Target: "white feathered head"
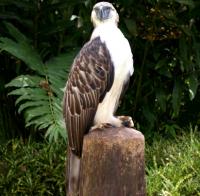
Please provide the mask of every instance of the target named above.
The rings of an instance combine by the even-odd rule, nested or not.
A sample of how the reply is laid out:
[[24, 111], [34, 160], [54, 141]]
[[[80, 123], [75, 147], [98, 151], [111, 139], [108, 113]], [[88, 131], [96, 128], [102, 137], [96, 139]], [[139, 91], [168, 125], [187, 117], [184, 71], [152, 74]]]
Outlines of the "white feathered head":
[[119, 16], [116, 10], [112, 4], [108, 2], [100, 2], [96, 4], [95, 4], [92, 11], [91, 16], [91, 20], [94, 26], [95, 27], [96, 27], [101, 24], [106, 23], [113, 23], [117, 25], [119, 21]]

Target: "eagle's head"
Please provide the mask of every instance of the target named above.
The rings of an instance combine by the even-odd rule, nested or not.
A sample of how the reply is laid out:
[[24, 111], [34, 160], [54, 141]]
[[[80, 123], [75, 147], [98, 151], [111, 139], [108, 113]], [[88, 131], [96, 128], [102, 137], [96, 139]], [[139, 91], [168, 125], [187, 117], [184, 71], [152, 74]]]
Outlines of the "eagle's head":
[[111, 3], [105, 2], [100, 2], [96, 4], [95, 4], [92, 11], [91, 16], [91, 20], [94, 26], [95, 27], [96, 27], [101, 24], [108, 23], [113, 23], [117, 25], [119, 21], [119, 16], [116, 10]]

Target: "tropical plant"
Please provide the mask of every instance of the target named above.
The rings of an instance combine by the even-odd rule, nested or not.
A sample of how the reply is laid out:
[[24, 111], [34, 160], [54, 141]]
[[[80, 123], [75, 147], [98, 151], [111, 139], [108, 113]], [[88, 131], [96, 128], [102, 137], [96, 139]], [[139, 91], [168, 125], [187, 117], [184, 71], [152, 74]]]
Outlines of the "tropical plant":
[[[119, 109], [120, 113], [129, 114], [135, 119], [137, 128], [143, 132], [145, 132], [146, 138], [152, 137], [153, 131], [169, 133], [173, 135], [179, 131], [181, 126], [185, 126], [189, 124], [199, 124], [200, 114], [199, 110], [200, 102], [198, 98], [200, 94], [199, 84], [200, 78], [200, 58], [199, 53], [200, 49], [199, 18], [200, 3], [196, 0], [177, 0], [173, 1], [169, 0], [156, 1], [152, 0], [145, 0], [140, 2], [129, 0], [125, 1], [120, 0], [113, 2], [120, 15], [120, 21], [119, 25], [123, 32], [130, 42], [134, 56], [134, 62], [135, 72], [130, 82], [129, 89]], [[59, 70], [55, 69], [59, 59], [61, 60], [60, 69], [67, 71], [67, 66], [71, 63], [65, 63], [66, 68], [62, 67], [65, 58], [69, 60], [73, 50], [80, 47], [89, 39], [92, 26], [90, 22], [90, 12], [93, 5], [98, 1], [92, 0], [78, 1], [48, 0], [50, 1], [18, 0], [16, 1], [10, 0], [0, 2], [0, 18], [4, 19], [0, 21], [1, 37], [1, 49], [10, 52], [11, 56], [7, 53], [3, 52], [0, 54], [7, 57], [2, 60], [9, 72], [15, 72], [14, 76], [18, 76], [18, 80], [16, 79], [6, 86], [15, 86], [17, 89], [10, 94], [18, 94], [17, 106], [19, 107], [19, 111], [25, 111], [26, 125], [34, 125], [42, 129], [53, 126], [52, 113], [50, 119], [46, 114], [46, 107], [43, 112], [33, 109], [43, 105], [44, 96], [50, 100], [46, 106], [51, 106], [53, 112], [58, 102], [62, 100], [60, 96], [63, 93], [57, 90], [64, 87], [64, 75], [55, 78], [61, 81], [54, 81], [51, 70]], [[30, 100], [22, 96], [24, 89], [34, 94], [34, 99], [35, 105], [31, 105]], [[19, 80], [23, 81], [27, 80], [31, 86], [22, 86], [26, 83], [19, 84]], [[35, 90], [45, 95], [39, 98]], [[44, 116], [44, 123], [36, 119], [39, 117], [41, 121]], [[2, 21], [10, 21], [5, 26]], [[41, 99], [40, 105], [36, 99]], [[51, 64], [54, 58], [55, 63]], [[56, 82], [56, 89], [53, 82]], [[51, 122], [47, 123], [48, 118]], [[28, 115], [27, 108], [30, 112]], [[21, 33], [16, 29], [20, 29]], [[62, 56], [63, 52], [66, 56]], [[13, 59], [13, 55], [17, 57]], [[58, 124], [62, 124], [60, 120]], [[56, 118], [58, 123], [58, 116]]]
[[26, 126], [30, 126], [33, 125], [36, 129], [40, 130], [47, 129], [46, 136], [49, 136], [50, 141], [57, 140], [59, 135], [66, 139], [66, 133], [63, 122], [62, 117], [62, 104], [63, 92], [67, 76], [74, 54], [74, 52], [59, 55], [44, 62], [35, 49], [31, 45], [29, 40], [22, 34], [10, 23], [6, 23], [5, 25], [8, 30], [10, 35], [13, 39], [0, 37], [0, 48], [8, 52], [19, 59], [26, 63], [26, 64], [32, 72], [32, 73], [24, 75], [20, 75], [7, 84], [6, 87], [15, 87], [15, 89], [10, 92], [9, 95], [14, 95], [19, 97], [16, 100], [16, 105], [18, 105], [18, 111], [20, 114], [23, 110], [25, 116]]
[[[30, 139], [25, 143], [18, 139], [14, 139], [4, 144], [0, 144], [0, 191], [1, 195], [9, 196], [12, 195], [46, 195], [51, 195], [60, 196], [65, 195], [65, 187], [64, 176], [66, 156], [66, 151], [64, 149], [66, 145], [62, 142], [51, 145], [47, 142], [38, 143]], [[200, 137], [199, 130], [196, 128], [185, 131], [181, 131], [182, 135], [175, 138], [169, 138], [158, 136], [151, 144], [147, 142], [145, 150], [146, 170], [147, 191], [147, 195], [151, 196], [158, 195], [189, 195], [200, 195]]]
[[[76, 50], [83, 41], [83, 37], [87, 38], [92, 26], [88, 26], [89, 22], [83, 25], [83, 21], [89, 21], [89, 14], [85, 8], [91, 6], [90, 2], [78, 1], [51, 0], [47, 1], [23, 0], [10, 0], [0, 1], [0, 35], [2, 39], [0, 51], [0, 57], [2, 66], [0, 66], [1, 73], [0, 76], [0, 111], [1, 115], [0, 132], [0, 136], [4, 137], [5, 139], [11, 137], [29, 135], [30, 132], [33, 133], [34, 129], [28, 125], [34, 124], [32, 117], [26, 113], [25, 117], [26, 123], [30, 128], [24, 130], [23, 126], [24, 126], [22, 115], [17, 114], [16, 110], [22, 103], [25, 104], [26, 100], [19, 101], [15, 110], [12, 96], [7, 97], [7, 94], [11, 88], [4, 88], [4, 85], [17, 76], [19, 76], [18, 79], [27, 80], [30, 82], [35, 82], [35, 87], [29, 87], [33, 89], [33, 93], [35, 89], [48, 93], [49, 89], [53, 94], [50, 100], [56, 105], [54, 101], [58, 102], [57, 95], [61, 101], [62, 100], [61, 96], [62, 92], [58, 95], [53, 93], [55, 89], [53, 83], [49, 80], [54, 80], [54, 82], [58, 84], [60, 82], [61, 86], [59, 86], [55, 93], [58, 93], [59, 89], [64, 87], [64, 78], [67, 79], [67, 74], [61, 73], [63, 68], [66, 72], [72, 61], [72, 57]], [[19, 87], [15, 80], [7, 86], [15, 85], [17, 89], [23, 86], [24, 84]], [[61, 81], [55, 81], [58, 77], [53, 76], [57, 74], [62, 74]], [[52, 125], [54, 119], [50, 118], [48, 123]], [[36, 83], [41, 79], [40, 88]], [[46, 125], [40, 126], [40, 128], [45, 130]], [[30, 107], [25, 105], [18, 110], [24, 110], [23, 107]], [[39, 125], [39, 121], [35, 124], [37, 128]], [[17, 130], [19, 130], [23, 133], [18, 134]], [[17, 29], [20, 29], [19, 35], [18, 35]], [[7, 52], [3, 52], [5, 48], [7, 48]], [[61, 119], [59, 120], [62, 121], [61, 114], [59, 114]], [[32, 123], [30, 123], [30, 118], [32, 119]], [[38, 94], [35, 92], [34, 97]], [[3, 24], [6, 22], [11, 24]], [[51, 84], [51, 88], [47, 86]], [[50, 76], [47, 74], [53, 74], [54, 74]], [[41, 112], [37, 115], [40, 116]], [[66, 67], [64, 68], [64, 62]], [[36, 113], [38, 111], [32, 111]]]
[[134, 1], [119, 2], [122, 8], [120, 16], [124, 16], [122, 23], [124, 31], [127, 35], [131, 43], [135, 60], [135, 73], [128, 93], [121, 109], [130, 113], [136, 120], [139, 129], [145, 132], [147, 137], [153, 134], [153, 130], [157, 132], [163, 130], [167, 132], [171, 130], [170, 125], [176, 133], [182, 126], [191, 123], [196, 124], [198, 120], [199, 110], [197, 109], [200, 105], [198, 99], [200, 92], [199, 86], [200, 80], [200, 57], [199, 53], [200, 49], [199, 18], [200, 3], [197, 1], [177, 1], [144, 1], [138, 4]]
[[0, 191], [1, 195], [7, 196], [12, 195], [21, 195], [25, 196], [32, 195], [38, 195], [42, 196], [47, 195], [52, 195], [65, 196], [65, 168], [66, 154], [65, 150], [66, 144], [63, 142], [55, 143], [50, 145], [49, 142], [38, 143], [31, 140], [30, 139], [25, 143], [18, 139], [14, 139], [4, 144], [5, 145], [0, 144]]

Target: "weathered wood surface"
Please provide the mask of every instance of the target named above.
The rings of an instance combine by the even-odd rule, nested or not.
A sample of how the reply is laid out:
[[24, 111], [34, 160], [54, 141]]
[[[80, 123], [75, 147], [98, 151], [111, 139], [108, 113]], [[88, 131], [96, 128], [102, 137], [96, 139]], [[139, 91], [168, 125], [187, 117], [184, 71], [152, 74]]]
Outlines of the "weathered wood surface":
[[80, 181], [80, 196], [141, 196], [146, 195], [145, 190], [145, 175], [144, 152], [144, 136], [139, 132], [133, 129], [127, 128], [107, 128], [109, 129], [99, 130], [97, 129], [91, 132], [84, 137], [83, 151], [82, 155]]

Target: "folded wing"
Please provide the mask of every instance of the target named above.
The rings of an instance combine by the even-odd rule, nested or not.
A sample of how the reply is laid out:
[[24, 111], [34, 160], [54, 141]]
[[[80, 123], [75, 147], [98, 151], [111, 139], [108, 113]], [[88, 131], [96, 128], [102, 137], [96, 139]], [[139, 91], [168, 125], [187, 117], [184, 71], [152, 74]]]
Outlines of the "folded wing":
[[103, 99], [105, 95], [110, 89], [113, 83], [114, 77], [114, 67], [108, 50], [105, 44], [101, 42], [100, 37], [97, 37], [84, 45], [80, 52], [75, 59], [73, 63], [71, 71], [66, 85], [66, 89], [64, 99], [64, 109], [63, 111], [67, 129], [69, 145], [73, 153], [79, 156], [81, 156], [83, 141], [84, 134], [88, 132], [93, 123], [94, 118], [98, 105]]

